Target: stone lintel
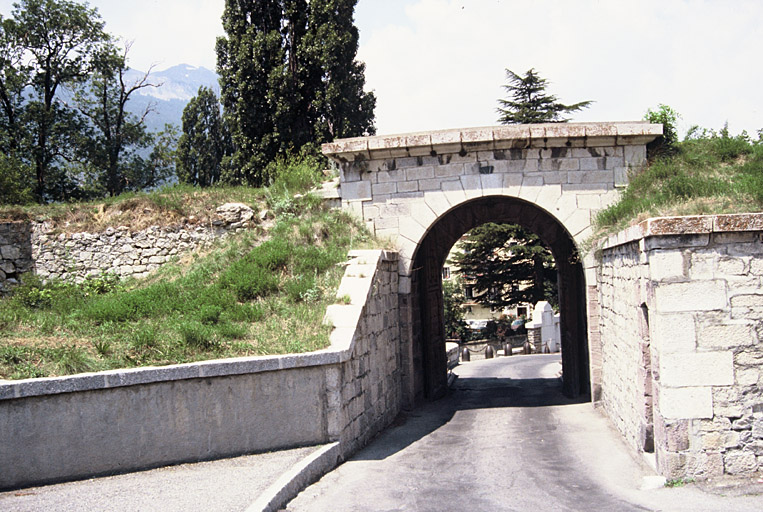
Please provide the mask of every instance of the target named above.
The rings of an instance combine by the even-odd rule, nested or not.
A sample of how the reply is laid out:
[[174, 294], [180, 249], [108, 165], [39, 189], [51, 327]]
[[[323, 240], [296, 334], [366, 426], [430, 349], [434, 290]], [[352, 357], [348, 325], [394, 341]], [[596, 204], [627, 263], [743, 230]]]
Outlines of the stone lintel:
[[662, 217], [647, 219], [607, 238], [601, 248], [608, 249], [628, 243], [651, 237], [677, 235], [696, 235], [716, 233], [763, 231], [763, 213], [740, 213], [732, 214]]
[[461, 151], [487, 151], [501, 149], [535, 147], [592, 147], [616, 144], [645, 144], [662, 135], [662, 125], [645, 122], [615, 122], [611, 123], [556, 123], [469, 128], [342, 139], [322, 145], [322, 152], [330, 158], [341, 163], [354, 162], [359, 160], [388, 158], [392, 155], [403, 157], [457, 153]]

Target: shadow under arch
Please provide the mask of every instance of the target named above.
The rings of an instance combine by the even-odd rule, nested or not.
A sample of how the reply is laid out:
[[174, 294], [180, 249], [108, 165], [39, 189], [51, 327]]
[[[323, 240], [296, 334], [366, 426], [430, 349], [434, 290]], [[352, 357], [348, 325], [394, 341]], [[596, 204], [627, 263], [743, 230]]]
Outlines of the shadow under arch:
[[585, 277], [576, 246], [571, 236], [558, 219], [537, 205], [514, 197], [496, 195], [477, 198], [461, 203], [438, 218], [421, 240], [414, 254], [411, 275], [413, 382], [414, 401], [433, 400], [444, 396], [447, 390], [447, 368], [444, 327], [441, 270], [450, 249], [463, 234], [480, 225], [488, 222], [517, 224], [536, 233], [551, 250], [557, 266], [559, 287], [560, 326], [563, 374], [562, 391], [567, 397], [579, 397], [590, 392], [588, 353]]

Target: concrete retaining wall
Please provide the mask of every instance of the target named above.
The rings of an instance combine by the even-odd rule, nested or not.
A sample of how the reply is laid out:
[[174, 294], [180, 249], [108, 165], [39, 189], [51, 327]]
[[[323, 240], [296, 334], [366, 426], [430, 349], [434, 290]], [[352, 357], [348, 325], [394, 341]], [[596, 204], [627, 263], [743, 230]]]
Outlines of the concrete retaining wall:
[[750, 474], [763, 469], [763, 214], [748, 214], [652, 219], [611, 238], [604, 247], [599, 279], [601, 349], [602, 357], [601, 402], [627, 440], [638, 449], [649, 451], [653, 442], [659, 472], [668, 478], [709, 477], [724, 474]]
[[134, 470], [181, 462], [216, 458], [296, 446], [338, 441], [345, 457], [390, 423], [400, 409], [400, 389], [397, 311], [397, 254], [380, 251], [353, 252], [338, 295], [351, 297], [351, 303], [331, 306], [326, 317], [335, 324], [330, 348], [307, 354], [229, 359], [163, 367], [102, 372], [69, 377], [0, 382], [0, 488], [11, 488]]

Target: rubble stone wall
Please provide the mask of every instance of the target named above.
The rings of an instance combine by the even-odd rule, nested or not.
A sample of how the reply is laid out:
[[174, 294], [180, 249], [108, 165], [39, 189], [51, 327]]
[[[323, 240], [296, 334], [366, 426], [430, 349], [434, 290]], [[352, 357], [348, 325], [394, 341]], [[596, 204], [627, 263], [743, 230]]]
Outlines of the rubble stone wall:
[[28, 222], [5, 222], [0, 224], [0, 293], [2, 293], [7, 285], [16, 283], [19, 276], [33, 268], [33, 259], [31, 241], [31, 230]]
[[745, 214], [653, 219], [611, 238], [604, 248], [600, 270], [602, 373], [601, 402], [627, 440], [638, 449], [647, 449], [649, 422], [653, 422], [653, 440], [659, 472], [669, 478], [705, 478], [725, 474], [750, 474], [763, 470], [763, 214]]
[[172, 226], [153, 226], [140, 230], [134, 230], [127, 226], [111, 227], [101, 232], [56, 233], [47, 222], [24, 222], [0, 223], [0, 292], [9, 284], [14, 285], [22, 273], [32, 270], [43, 279], [56, 279], [79, 282], [91, 275], [114, 273], [122, 278], [133, 277], [140, 278], [181, 254], [205, 247], [233, 232], [252, 227], [257, 220], [252, 209], [242, 203], [228, 203], [217, 208], [215, 219], [208, 224], [180, 224]]
[[214, 226], [183, 226], [165, 227], [153, 226], [135, 233], [125, 226], [110, 228], [100, 233], [46, 234], [41, 224], [36, 224], [32, 230], [32, 247], [36, 273], [43, 279], [55, 278], [70, 281], [82, 281], [86, 276], [107, 273], [116, 274], [123, 278], [132, 277], [141, 278], [179, 254], [208, 246], [214, 241], [227, 235], [226, 225]]

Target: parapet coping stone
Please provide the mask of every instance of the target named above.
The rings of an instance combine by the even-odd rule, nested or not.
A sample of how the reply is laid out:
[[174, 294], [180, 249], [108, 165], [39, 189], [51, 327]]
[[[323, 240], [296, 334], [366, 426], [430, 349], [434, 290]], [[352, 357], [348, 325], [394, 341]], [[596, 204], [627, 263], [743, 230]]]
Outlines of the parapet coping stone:
[[650, 237], [684, 235], [701, 235], [715, 233], [748, 232], [763, 231], [763, 213], [739, 213], [735, 214], [728, 214], [685, 216], [659, 217], [647, 219], [608, 237], [601, 246], [602, 249], [608, 249]]
[[[10, 381], [0, 379], [0, 400], [6, 400], [78, 392], [104, 390], [121, 387], [193, 379], [230, 376], [336, 364], [348, 361], [352, 354], [357, 326], [364, 306], [371, 291], [372, 276], [360, 278], [353, 276], [352, 267], [358, 265], [378, 264], [383, 261], [397, 261], [397, 252], [384, 250], [356, 250], [349, 253], [350, 260], [342, 280], [343, 285], [346, 280], [357, 281], [356, 285], [365, 286], [364, 302], [354, 300], [349, 304], [334, 304], [329, 306], [325, 320], [341, 319], [330, 334], [330, 347], [307, 353], [261, 356], [252, 356], [202, 361], [164, 366], [110, 370], [59, 377], [34, 378]], [[329, 310], [335, 314], [329, 316]]]
[[571, 123], [549, 123], [466, 128], [340, 139], [322, 145], [322, 153], [341, 163], [366, 160], [412, 156], [431, 156], [468, 151], [483, 151], [509, 149], [565, 147], [586, 147], [647, 144], [663, 134], [663, 126], [642, 121], [625, 122]]

